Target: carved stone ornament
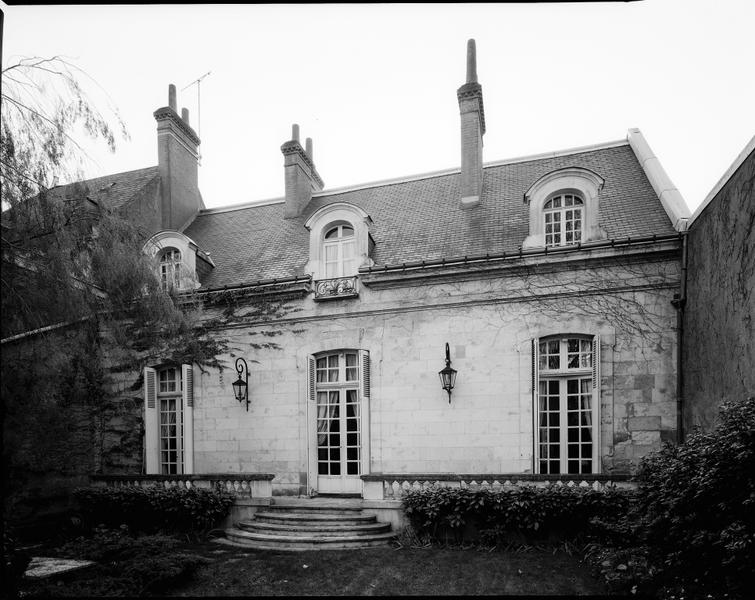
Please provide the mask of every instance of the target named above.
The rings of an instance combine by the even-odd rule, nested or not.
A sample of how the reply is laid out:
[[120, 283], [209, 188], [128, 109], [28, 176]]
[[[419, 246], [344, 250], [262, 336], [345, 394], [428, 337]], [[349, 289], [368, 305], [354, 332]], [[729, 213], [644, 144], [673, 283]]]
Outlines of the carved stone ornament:
[[357, 286], [357, 276], [320, 280], [315, 283], [315, 294], [314, 299], [319, 300], [334, 299], [350, 297], [354, 297], [358, 295]]

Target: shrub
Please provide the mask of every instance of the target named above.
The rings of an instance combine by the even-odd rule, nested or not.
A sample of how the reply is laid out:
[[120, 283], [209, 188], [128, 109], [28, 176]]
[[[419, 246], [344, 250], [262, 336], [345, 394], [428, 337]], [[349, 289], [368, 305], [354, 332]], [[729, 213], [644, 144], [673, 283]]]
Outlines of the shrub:
[[642, 461], [638, 475], [639, 487], [636, 501], [624, 518], [614, 523], [601, 523], [604, 535], [591, 552], [605, 563], [614, 563], [627, 553], [643, 559], [645, 568], [640, 573], [628, 574], [616, 582], [627, 588], [639, 584], [640, 590], [663, 596], [683, 596], [687, 598], [716, 598], [725, 593], [730, 597], [747, 597], [755, 585], [755, 454], [755, 398], [725, 403], [721, 407], [716, 428], [709, 432], [694, 430], [681, 445], [667, 445]]
[[522, 538], [569, 537], [581, 535], [590, 529], [590, 520], [595, 517], [615, 520], [628, 506], [632, 493], [613, 489], [598, 491], [588, 488], [560, 486], [541, 487], [529, 486], [508, 490], [475, 490], [431, 486], [425, 489], [408, 491], [403, 498], [404, 510], [415, 530], [421, 535], [429, 535], [437, 541], [450, 531], [459, 541], [465, 529], [478, 530], [483, 542], [493, 544]]
[[151, 535], [133, 538], [130, 534], [125, 525], [115, 530], [99, 527], [95, 529], [91, 537], [79, 537], [60, 548], [57, 554], [63, 557], [97, 561], [97, 564], [68, 577], [64, 587], [54, 579], [31, 584], [25, 595], [29, 597], [93, 597], [106, 596], [133, 597], [159, 593], [178, 580], [182, 580], [208, 561], [202, 556], [181, 552], [179, 539], [164, 535]]
[[80, 507], [83, 520], [91, 526], [102, 524], [116, 528], [124, 523], [130, 530], [152, 533], [157, 531], [198, 534], [206, 532], [218, 521], [227, 515], [234, 500], [234, 496], [228, 492], [200, 489], [160, 488], [156, 487], [142, 488], [137, 487], [101, 488], [76, 488], [74, 495]]

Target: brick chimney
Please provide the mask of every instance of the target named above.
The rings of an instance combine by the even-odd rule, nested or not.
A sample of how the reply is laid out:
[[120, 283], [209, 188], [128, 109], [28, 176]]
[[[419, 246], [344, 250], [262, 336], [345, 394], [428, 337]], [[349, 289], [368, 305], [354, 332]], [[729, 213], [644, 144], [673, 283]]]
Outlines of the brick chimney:
[[175, 84], [169, 84], [169, 105], [158, 109], [153, 113], [157, 122], [158, 166], [161, 182], [161, 228], [180, 231], [190, 223], [198, 211], [205, 208], [198, 187], [198, 164], [200, 139], [189, 123], [189, 110], [184, 108], [180, 117], [177, 111]]
[[467, 45], [467, 72], [466, 83], [456, 90], [459, 104], [461, 120], [461, 208], [468, 208], [477, 206], [481, 199], [483, 183], [482, 152], [483, 144], [482, 137], [485, 132], [485, 123], [482, 90], [481, 85], [477, 82], [476, 61], [476, 48], [474, 39], [469, 39]]
[[300, 215], [311, 199], [313, 193], [323, 189], [323, 182], [316, 170], [313, 160], [312, 139], [307, 137], [306, 144], [306, 151], [301, 145], [299, 139], [299, 126], [295, 123], [292, 128], [292, 139], [286, 142], [280, 147], [284, 157], [285, 194], [285, 218], [292, 218]]

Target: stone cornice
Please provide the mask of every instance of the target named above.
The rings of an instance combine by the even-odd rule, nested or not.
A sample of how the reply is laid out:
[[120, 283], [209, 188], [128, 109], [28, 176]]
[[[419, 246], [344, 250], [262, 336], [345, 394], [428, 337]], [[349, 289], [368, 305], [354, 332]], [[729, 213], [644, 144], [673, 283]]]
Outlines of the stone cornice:
[[158, 122], [161, 121], [168, 120], [179, 129], [192, 142], [197, 146], [201, 145], [200, 139], [194, 130], [171, 108], [166, 106], [167, 107], [161, 107], [154, 111], [153, 116]]

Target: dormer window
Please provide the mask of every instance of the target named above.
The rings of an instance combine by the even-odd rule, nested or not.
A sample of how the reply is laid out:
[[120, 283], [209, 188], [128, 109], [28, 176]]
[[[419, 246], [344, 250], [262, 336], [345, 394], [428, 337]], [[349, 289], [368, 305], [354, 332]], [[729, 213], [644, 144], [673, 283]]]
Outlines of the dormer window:
[[547, 201], [543, 207], [545, 243], [546, 247], [571, 245], [582, 241], [583, 207], [584, 203], [581, 197], [575, 194], [560, 194]]
[[162, 289], [166, 290], [175, 289], [180, 289], [181, 253], [180, 251], [174, 248], [168, 248], [163, 251], [160, 258], [159, 269], [160, 280]]
[[196, 289], [200, 287], [197, 275], [197, 262], [199, 256], [203, 265], [215, 266], [208, 255], [200, 251], [195, 243], [189, 238], [180, 232], [165, 230], [156, 234], [146, 242], [142, 251], [152, 257], [156, 276], [162, 289], [167, 291], [172, 290], [183, 292]]
[[324, 237], [325, 274], [327, 278], [333, 278], [354, 275], [358, 271], [356, 241], [353, 227], [349, 225], [338, 225], [327, 232]]
[[534, 182], [524, 196], [524, 200], [529, 206], [529, 234], [522, 244], [523, 249], [568, 246], [607, 238], [606, 233], [599, 226], [600, 213], [599, 206], [600, 193], [605, 182], [601, 176], [588, 169], [577, 167], [570, 167], [549, 172]]
[[312, 275], [315, 301], [358, 297], [359, 292], [358, 283], [359, 267], [372, 265], [370, 252], [373, 246], [369, 228], [372, 222], [369, 216], [362, 209], [349, 203], [339, 202], [322, 207], [309, 218], [305, 224], [310, 233], [310, 258], [305, 270]]

